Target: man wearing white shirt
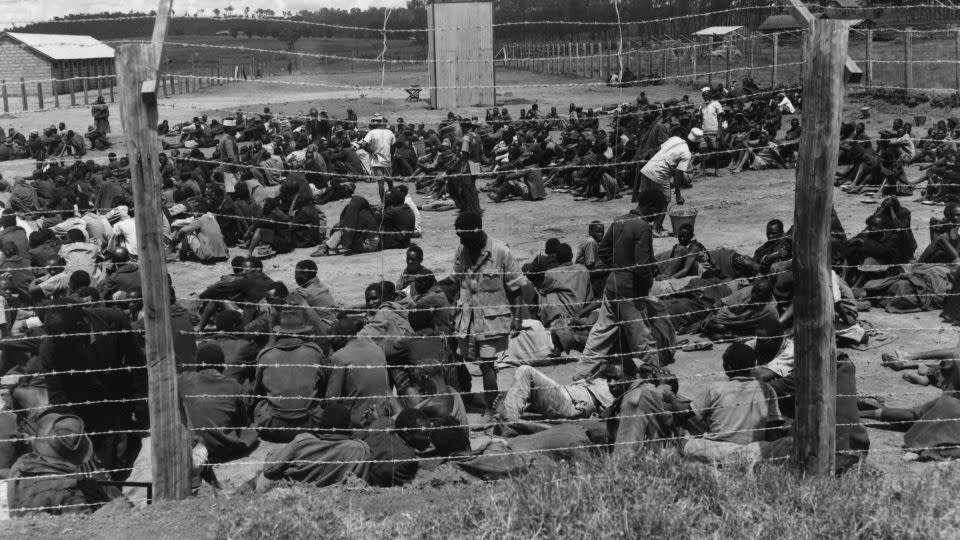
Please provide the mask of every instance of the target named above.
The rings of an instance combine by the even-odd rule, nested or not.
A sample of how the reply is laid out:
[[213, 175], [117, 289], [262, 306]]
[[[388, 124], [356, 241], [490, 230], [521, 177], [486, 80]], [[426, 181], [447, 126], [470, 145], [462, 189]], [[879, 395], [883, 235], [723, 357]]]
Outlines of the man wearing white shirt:
[[394, 189], [393, 182], [391, 178], [392, 148], [396, 141], [395, 135], [387, 127], [384, 120], [381, 116], [375, 115], [371, 122], [371, 129], [364, 138], [361, 145], [370, 155], [370, 166], [373, 176], [377, 177], [378, 187], [381, 203], [384, 199], [385, 189], [384, 184], [385, 180], [390, 190]]
[[640, 193], [645, 192], [649, 188], [656, 188], [664, 194], [664, 200], [662, 208], [651, 209], [658, 213], [654, 223], [654, 234], [663, 234], [663, 220], [671, 198], [671, 183], [676, 197], [677, 204], [681, 206], [685, 202], [680, 192], [680, 187], [685, 181], [684, 176], [687, 172], [693, 157], [687, 141], [698, 143], [703, 140], [703, 132], [697, 128], [693, 128], [690, 132], [687, 139], [682, 138], [683, 130], [679, 127], [674, 129], [669, 139], [662, 144], [657, 152], [640, 171]]
[[[719, 102], [714, 98], [714, 93], [708, 86], [702, 89], [702, 95], [704, 103], [700, 110], [702, 121], [701, 127], [703, 132], [703, 136], [707, 152], [716, 152], [718, 149], [718, 138], [720, 126], [720, 116], [723, 112], [723, 109]], [[714, 155], [713, 158], [715, 176], [719, 176], [719, 170], [717, 166], [718, 161]]]
[[781, 99], [778, 106], [782, 113], [787, 114], [795, 114], [796, 110], [794, 106], [788, 97], [784, 93], [780, 93], [779, 96]]
[[138, 256], [138, 244], [136, 234], [135, 220], [128, 215], [128, 207], [124, 206], [119, 206], [108, 214], [107, 219], [114, 223], [113, 228], [113, 239], [111, 243], [111, 249], [120, 246], [124, 246], [134, 261]]

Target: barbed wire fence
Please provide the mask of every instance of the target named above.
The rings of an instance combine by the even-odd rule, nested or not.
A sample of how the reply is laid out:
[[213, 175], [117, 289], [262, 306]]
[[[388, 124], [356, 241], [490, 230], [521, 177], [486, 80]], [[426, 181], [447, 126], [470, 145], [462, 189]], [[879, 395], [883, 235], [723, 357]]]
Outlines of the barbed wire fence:
[[[567, 47], [567, 54], [523, 57], [508, 56], [507, 65], [511, 62], [537, 62], [542, 66], [551, 63], [555, 66], [564, 62], [582, 62], [587, 59], [595, 59], [602, 62], [616, 63], [618, 71], [623, 72], [620, 66], [629, 67], [632, 54], [637, 58], [644, 53], [654, 55], [675, 51], [687, 50], [693, 46], [667, 47], [651, 50], [635, 49], [621, 37], [613, 49], [602, 49], [598, 52], [584, 55], [578, 54], [579, 48], [570, 54], [571, 47]], [[333, 55], [314, 55], [303, 53], [298, 53], [300, 57], [309, 58], [345, 60], [368, 62], [379, 66], [383, 75], [387, 65], [416, 65], [417, 60], [389, 60], [386, 36], [391, 31], [386, 27], [387, 21], [385, 17], [383, 29], [366, 29], [384, 34], [383, 49], [379, 57], [374, 59], [352, 58]], [[678, 68], [674, 75], [669, 75], [666, 69], [655, 77], [642, 78], [637, 81], [641, 85], [657, 81], [668, 80], [684, 81], [693, 78], [695, 85], [698, 77], [726, 76], [745, 71], [743, 66], [731, 66], [728, 62], [724, 69], [716, 70], [710, 69], [706, 72], [689, 74]], [[147, 401], [147, 396], [45, 405], [12, 409], [4, 412], [19, 414], [30, 413], [56, 407], [81, 407], [91, 405], [106, 405]], [[92, 338], [104, 336], [129, 334], [139, 336], [144, 335], [142, 330], [121, 330], [110, 332], [90, 332], [74, 333], [57, 336], [12, 336], [4, 339], [3, 343], [15, 343], [29, 341], [64, 339], [74, 337], [83, 337]], [[91, 374], [117, 371], [126, 373], [146, 370], [147, 366], [132, 366], [85, 370], [78, 369], [65, 372], [46, 372], [44, 376], [86, 376]], [[406, 458], [393, 460], [353, 460], [321, 461], [303, 460], [284, 463], [295, 463], [325, 465], [396, 463], [414, 462], [420, 458]], [[316, 366], [291, 364], [287, 368], [317, 368], [325, 370], [350, 369], [411, 369], [411, 364], [357, 365], [346, 367], [331, 365]], [[608, 448], [643, 446], [649, 444], [664, 442], [676, 443], [685, 440], [686, 436], [678, 435], [637, 441], [618, 441], [606, 444]], [[339, 88], [336, 84], [274, 80], [264, 78], [246, 82], [261, 85], [293, 85], [305, 87]], [[195, 74], [169, 74], [167, 80], [180, 81], [196, 81], [204, 79], [214, 83], [232, 79], [228, 77], [207, 77]], [[885, 327], [871, 328], [876, 332], [899, 331], [924, 332], [942, 332], [942, 327], [927, 327], [905, 326], [903, 327]], [[123, 434], [142, 435], [149, 433], [147, 429], [122, 429], [118, 430], [90, 431], [86, 434], [91, 437], [106, 436]], [[235, 396], [211, 395], [184, 395], [183, 399], [211, 399], [215, 397], [234, 397], [253, 400], [264, 399], [277, 399], [277, 396], [244, 394]], [[223, 467], [264, 466], [278, 463], [266, 460], [241, 459], [218, 465]], [[606, 84], [602, 81], [559, 84], [553, 83], [518, 85], [527, 88], [592, 86]], [[778, 59], [768, 65], [755, 67], [751, 61], [751, 69], [770, 69], [774, 72], [784, 67], [800, 66], [802, 61], [782, 62]], [[287, 399], [308, 400], [323, 404], [340, 401], [340, 396], [288, 396]], [[507, 455], [523, 455], [553, 452], [557, 449], [530, 449], [488, 454], [492, 457]], [[662, 411], [636, 414], [615, 414], [606, 419], [610, 420], [625, 420], [663, 415]], [[285, 336], [282, 332], [268, 331], [239, 332], [242, 336], [267, 339]], [[298, 334], [302, 339], [321, 340], [328, 340], [336, 338], [347, 338], [352, 336], [324, 333]], [[400, 335], [378, 335], [376, 339], [395, 340], [424, 339], [436, 339], [435, 335], [427, 338], [404, 334]], [[511, 232], [519, 232], [521, 226], [510, 224], [495, 224], [488, 227], [490, 231]], [[724, 375], [724, 371], [710, 371], [689, 376], [683, 380], [720, 376]], [[439, 391], [431, 395], [438, 396], [457, 396], [468, 399], [473, 393], [454, 391], [447, 392]], [[100, 301], [77, 304], [81, 306], [111, 306], [122, 305], [110, 299]], [[923, 230], [928, 230], [930, 225], [919, 225], [906, 228], [898, 227], [884, 230], [889, 232]], [[912, 61], [917, 63], [934, 64], [958, 63], [958, 70], [960, 65], [957, 60], [939, 60], [922, 59]], [[99, 472], [125, 474], [138, 469], [137, 467], [110, 468]], [[173, 110], [199, 110], [203, 108], [177, 104], [164, 104], [159, 104]], [[370, 90], [379, 90], [381, 97], [386, 89], [399, 90], [402, 88], [387, 87], [385, 77], [382, 77], [380, 86], [370, 86]], [[838, 398], [878, 397], [877, 393], [865, 394], [839, 394]], [[879, 84], [868, 77], [863, 88], [892, 88]], [[186, 334], [199, 338], [211, 337], [212, 333], [202, 329], [195, 332]], [[648, 353], [679, 350], [678, 346], [651, 348]], [[368, 275], [384, 276], [388, 274], [385, 261], [381, 258], [380, 271]], [[661, 379], [635, 378], [624, 381], [630, 383], [657, 382]], [[937, 296], [941, 298], [953, 296], [960, 293], [921, 293], [920, 296]], [[565, 450], [587, 450], [596, 447], [592, 445], [572, 445]], [[366, 427], [359, 431], [382, 431], [397, 432], [398, 428], [372, 428]], [[188, 427], [193, 432], [224, 429], [220, 427]], [[629, 300], [656, 301], [660, 297], [651, 295], [627, 299]], [[48, 475], [49, 478], [70, 477], [89, 473], [69, 473], [60, 475]], [[415, 367], [449, 367], [449, 363], [441, 362], [434, 365], [422, 364]], [[353, 229], [357, 232], [375, 234], [383, 234], [382, 230]], [[770, 431], [777, 428], [762, 428], [743, 430], [747, 433]], [[241, 431], [258, 430], [256, 426], [239, 426], [232, 428]], [[346, 275], [364, 275], [355, 270], [346, 269], [338, 271]], [[255, 169], [283, 172], [284, 169], [271, 169], [265, 166], [251, 165]], [[862, 423], [838, 423], [837, 428], [860, 426]], [[554, 356], [534, 357], [533, 361], [554, 361]], [[529, 308], [549, 306], [549, 303], [540, 302], [523, 306]], [[755, 303], [743, 302], [728, 307], [755, 307]], [[630, 358], [633, 353], [614, 353], [606, 356]], [[580, 423], [593, 420], [592, 419], [567, 419], [562, 422]], [[456, 333], [439, 336], [441, 338], [460, 338], [465, 336]], [[225, 47], [245, 53], [252, 52], [246, 47]], [[374, 398], [391, 399], [397, 397], [395, 393], [381, 396], [368, 396]], [[872, 449], [873, 452], [900, 452], [900, 449]], [[880, 295], [871, 297], [872, 301], [898, 297]], [[941, 450], [948, 447], [939, 446], [935, 448], [918, 448], [913, 451], [934, 450]], [[759, 276], [763, 278], [775, 278], [783, 272], [778, 272]], [[729, 407], [739, 407], [755, 403], [751, 401], [729, 405]], [[872, 60], [877, 63], [901, 63], [896, 60], [879, 60]], [[270, 219], [257, 218], [253, 221], [265, 223], [275, 223]], [[590, 166], [574, 165], [566, 168], [581, 170]], [[427, 431], [444, 429], [443, 425], [426, 428]], [[358, 180], [368, 179], [366, 175], [359, 175], [355, 178], [347, 176], [351, 179]], [[189, 364], [182, 367], [191, 368], [204, 367], [199, 364]], [[725, 342], [741, 341], [750, 338], [749, 337], [730, 339]], [[29, 81], [24, 84], [30, 84], [55, 81], [51, 79], [47, 81]], [[907, 395], [901, 392], [889, 393], [890, 397]], [[641, 163], [619, 162], [620, 166], [635, 165]], [[41, 440], [45, 437], [33, 436], [27, 440], [33, 441]], [[22, 442], [22, 439], [8, 439], [0, 442]], [[955, 420], [941, 419], [927, 422], [951, 422]], [[30, 267], [29, 270], [44, 270], [49, 267]], [[786, 457], [775, 457], [768, 461], [782, 461]], [[579, 325], [579, 329], [590, 329], [590, 324]], [[638, 62], [637, 74], [642, 73], [642, 64]], [[437, 230], [429, 232], [454, 233], [454, 230], [444, 231]], [[758, 96], [769, 96], [770, 91], [758, 93]], [[310, 432], [323, 433], [323, 429], [311, 429]], [[397, 181], [409, 180], [407, 177], [395, 177]], [[587, 70], [574, 68], [574, 73], [580, 73]], [[167, 42], [168, 46], [177, 46], [178, 42]], [[232, 217], [213, 212], [216, 217]], [[253, 302], [250, 306], [262, 306], [261, 302]], [[713, 312], [715, 308], [701, 310], [705, 313]], [[245, 305], [245, 302], [232, 302], [233, 305]], [[784, 338], [791, 337], [790, 333], [776, 337]], [[207, 301], [219, 303], [227, 303], [216, 299]], [[455, 305], [444, 309], [456, 311]], [[647, 317], [645, 321], [654, 320], [659, 317]], [[929, 392], [918, 392], [917, 395], [929, 395]], [[245, 365], [235, 365], [227, 367], [250, 367]], [[487, 428], [496, 426], [491, 424], [480, 426]], [[858, 452], [854, 450], [840, 450], [840, 452]], [[29, 218], [37, 213], [20, 216]], [[341, 85], [345, 88], [357, 88], [354, 86]], [[700, 155], [707, 158], [711, 153], [705, 153]], [[206, 45], [190, 44], [192, 46], [204, 47]], [[223, 166], [225, 162], [211, 162]], [[623, 269], [634, 270], [635, 265]], [[723, 344], [726, 340], [719, 340], [715, 343]], [[281, 428], [299, 431], [299, 428]], [[533, 386], [530, 390], [536, 390], [541, 387]], [[419, 308], [412, 308], [407, 310], [414, 312]], [[296, 308], [309, 309], [303, 306], [294, 306]], [[695, 287], [685, 292], [697, 291]], [[674, 315], [666, 315], [661, 318], [669, 318]], [[506, 87], [497, 84], [498, 89]], [[317, 227], [310, 225], [303, 225], [303, 227]], [[104, 162], [101, 158], [94, 162]], [[929, 32], [942, 32], [937, 29]], [[793, 397], [791, 394], [780, 397]], [[530, 64], [518, 64], [519, 67]], [[768, 197], [756, 197], [760, 200]], [[934, 364], [934, 361], [926, 362], [920, 362]], [[57, 438], [56, 434], [48, 438]], [[610, 271], [619, 270], [611, 267]], [[523, 24], [538, 24], [532, 22]], [[602, 77], [608, 77], [609, 72]], [[790, 87], [798, 90], [800, 87]], [[294, 268], [284, 268], [290, 271]], [[550, 23], [557, 24], [558, 20]], [[130, 40], [123, 43], [130, 44]], [[211, 163], [210, 159], [204, 162]], [[36, 508], [42, 510], [47, 508]]]

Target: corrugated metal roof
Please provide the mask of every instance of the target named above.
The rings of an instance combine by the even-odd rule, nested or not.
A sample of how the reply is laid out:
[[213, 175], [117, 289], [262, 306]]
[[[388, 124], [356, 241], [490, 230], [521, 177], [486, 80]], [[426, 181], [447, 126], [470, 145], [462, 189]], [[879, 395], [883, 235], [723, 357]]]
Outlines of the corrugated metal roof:
[[852, 8], [854, 9], [863, 7], [863, 3], [859, 0], [832, 0], [832, 4], [836, 7], [841, 8]]
[[6, 32], [0, 35], [0, 37], [6, 35], [32, 49], [51, 60], [76, 60], [114, 58], [114, 49], [90, 36], [79, 35], [40, 34]]
[[[756, 30], [767, 31], [789, 30], [803, 28], [806, 27], [791, 14], [786, 14], [784, 15], [771, 15], [760, 24]], [[815, 17], [821, 17], [821, 14], [814, 14]]]
[[707, 36], [726, 35], [735, 32], [740, 29], [745, 28], [742, 26], [716, 26], [703, 29], [694, 33], [694, 35], [703, 36]]

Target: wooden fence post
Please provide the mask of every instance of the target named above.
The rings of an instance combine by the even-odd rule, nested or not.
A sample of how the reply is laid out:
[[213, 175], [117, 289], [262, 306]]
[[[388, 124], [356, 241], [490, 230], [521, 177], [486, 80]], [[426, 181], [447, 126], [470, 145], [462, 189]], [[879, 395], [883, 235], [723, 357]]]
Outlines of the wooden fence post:
[[160, 174], [157, 162], [160, 146], [156, 131], [158, 116], [155, 95], [142, 94], [143, 82], [156, 81], [161, 47], [148, 44], [124, 44], [117, 47], [116, 58], [118, 81], [121, 88], [121, 120], [127, 143], [133, 191], [141, 280], [144, 304], [144, 321], [149, 390], [150, 425], [154, 498], [163, 500], [184, 499], [190, 495], [190, 455], [189, 436], [181, 420], [173, 339], [169, 313], [170, 299], [161, 225]]
[[28, 103], [26, 86], [25, 79], [21, 76], [20, 81], [21, 98], [23, 110], [28, 110]]
[[584, 43], [585, 59], [585, 75], [588, 79], [593, 77], [593, 60], [592, 56], [593, 52], [593, 43]]
[[68, 84], [70, 99], [71, 106], [76, 106], [77, 102], [75, 92], [75, 80], [70, 80]]
[[88, 78], [83, 76], [82, 80], [82, 84], [83, 100], [84, 105], [89, 105], [89, 98], [88, 94], [89, 86]]
[[662, 58], [661, 77], [666, 78], [668, 71], [668, 66], [667, 51], [665, 47], [661, 47], [663, 48], [662, 53]]
[[726, 88], [731, 88], [732, 74], [731, 70], [732, 68], [732, 53], [733, 43], [732, 38], [728, 37], [725, 39], [726, 49], [726, 67], [725, 78]]
[[696, 85], [697, 77], [697, 60], [698, 52], [696, 46], [692, 46], [690, 49], [691, 62], [692, 66], [692, 73], [691, 82]]
[[59, 95], [57, 87], [57, 81], [52, 81], [52, 93], [54, 104], [54, 108], [59, 108], [60, 106]]
[[44, 107], [43, 94], [43, 87], [41, 82], [38, 82], [37, 85], [38, 95], [37, 93], [38, 101], [38, 109], [43, 109]]
[[174, 77], [171, 75], [169, 76], [170, 90], [170, 94], [172, 95], [176, 95], [176, 85]]
[[906, 27], [904, 33], [904, 74], [905, 88], [910, 89], [914, 88], [913, 67], [912, 27]]
[[866, 42], [865, 46], [866, 50], [865, 57], [865, 84], [871, 85], [873, 81], [873, 62], [874, 32], [871, 28], [866, 31]]
[[597, 42], [599, 58], [598, 73], [597, 78], [602, 80], [604, 78], [607, 68], [607, 60], [605, 44], [604, 42]]
[[9, 113], [9, 106], [8, 93], [7, 86], [5, 78], [4, 80], [0, 80], [0, 92], [2, 95], [3, 109], [4, 113]]
[[771, 82], [772, 87], [776, 87], [778, 83], [779, 55], [779, 34], [774, 34], [772, 38], [773, 40], [773, 54]]
[[115, 103], [115, 78], [111, 78], [109, 89], [110, 101], [111, 103]]
[[589, 57], [588, 48], [586, 42], [577, 43], [577, 54], [580, 56], [581, 74], [584, 78], [589, 78]]
[[822, 217], [830, 214], [833, 204], [833, 180], [837, 166], [840, 124], [844, 94], [844, 72], [847, 56], [849, 33], [848, 20], [813, 20], [804, 37], [809, 45], [801, 79], [810, 90], [804, 103], [801, 123], [803, 127], [797, 173], [795, 203], [795, 253], [793, 272], [795, 277], [794, 328], [796, 347], [797, 398], [795, 451], [796, 461], [806, 474], [827, 477], [835, 474], [836, 450], [836, 352], [830, 247], [830, 222]]
[[707, 48], [708, 54], [708, 86], [713, 86], [714, 58], [713, 53], [712, 44], [711, 42], [711, 46]]
[[955, 88], [960, 88], [960, 28], [957, 28], [955, 36], [955, 59], [956, 63], [955, 68]]

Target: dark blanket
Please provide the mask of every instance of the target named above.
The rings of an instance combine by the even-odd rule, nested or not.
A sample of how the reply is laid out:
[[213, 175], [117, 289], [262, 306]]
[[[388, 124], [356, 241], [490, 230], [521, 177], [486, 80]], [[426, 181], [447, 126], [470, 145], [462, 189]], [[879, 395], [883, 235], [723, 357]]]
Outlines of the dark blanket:
[[732, 294], [732, 290], [725, 284], [727, 280], [720, 278], [713, 278], [707, 279], [697, 278], [690, 281], [684, 289], [667, 297], [662, 298], [661, 302], [667, 312], [672, 316], [670, 320], [678, 333], [683, 334], [693, 333], [696, 329], [698, 323], [708, 317], [712, 313], [712, 309], [723, 298]]
[[904, 435], [904, 448], [910, 450], [916, 450], [923, 459], [955, 459], [960, 457], [960, 398], [954, 392], [944, 392], [941, 396], [916, 408], [918, 419]]
[[912, 266], [899, 275], [868, 281], [863, 287], [867, 294], [867, 299], [876, 298], [877, 303], [890, 313], [910, 313], [943, 308], [945, 295], [951, 287], [950, 268], [944, 265], [921, 264]]
[[360, 196], [354, 196], [341, 212], [340, 221], [335, 227], [344, 231], [340, 245], [347, 249], [355, 251], [364, 251], [364, 240], [379, 231], [379, 225], [370, 205], [366, 199]]
[[296, 436], [291, 442], [267, 455], [266, 460], [269, 464], [264, 467], [263, 476], [269, 480], [289, 480], [311, 484], [317, 487], [324, 487], [340, 483], [351, 473], [360, 478], [366, 478], [370, 463], [356, 463], [370, 461], [371, 449], [364, 441], [352, 439], [345, 435], [329, 434], [316, 435], [305, 433]]

